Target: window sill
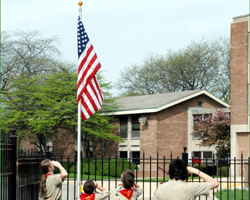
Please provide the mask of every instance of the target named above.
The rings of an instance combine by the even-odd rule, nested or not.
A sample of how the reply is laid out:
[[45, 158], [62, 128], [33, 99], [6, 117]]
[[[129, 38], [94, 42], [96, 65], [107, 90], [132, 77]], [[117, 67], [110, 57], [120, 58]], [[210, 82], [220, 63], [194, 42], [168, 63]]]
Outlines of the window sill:
[[137, 138], [131, 138], [131, 140], [140, 140], [140, 137], [135, 137]]

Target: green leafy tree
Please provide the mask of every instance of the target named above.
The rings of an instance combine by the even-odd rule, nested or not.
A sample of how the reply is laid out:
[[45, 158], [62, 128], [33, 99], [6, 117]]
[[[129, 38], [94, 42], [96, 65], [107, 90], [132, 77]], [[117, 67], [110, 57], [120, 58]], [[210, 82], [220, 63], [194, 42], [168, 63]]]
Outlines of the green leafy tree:
[[[14, 126], [19, 136], [29, 139], [31, 143], [36, 145], [41, 151], [45, 150], [47, 141], [57, 136], [58, 130], [65, 130], [65, 132], [75, 134], [77, 129], [77, 108], [76, 101], [77, 75], [75, 72], [77, 67], [64, 61], [59, 61], [60, 52], [57, 47], [59, 43], [57, 37], [44, 38], [40, 32], [36, 31], [17, 31], [13, 32], [2, 32], [1, 39], [1, 110], [2, 124], [1, 131], [7, 134]], [[90, 118], [82, 123], [82, 141], [86, 151], [89, 151], [89, 141], [93, 138], [102, 138], [105, 140], [110, 140], [119, 141], [119, 137], [113, 135], [112, 130], [113, 126], [110, 124], [111, 118], [95, 114]], [[105, 96], [103, 110], [110, 111], [116, 107], [115, 100], [109, 92], [110, 85], [99, 73], [100, 84]]]
[[[3, 100], [2, 113], [2, 130], [9, 132], [13, 126], [16, 127], [19, 136], [29, 138], [31, 143], [36, 145], [41, 151], [45, 150], [47, 140], [57, 136], [58, 129], [66, 130], [65, 134], [76, 134], [77, 126], [77, 114], [76, 91], [77, 74], [68, 68], [63, 67], [60, 72], [38, 75], [32, 78], [28, 79], [22, 76], [22, 75], [12, 81], [9, 88], [6, 88], [5, 95], [6, 98]], [[91, 138], [102, 138], [106, 140], [121, 141], [118, 136], [113, 135], [112, 130], [114, 127], [110, 122], [112, 118], [95, 114], [92, 117], [82, 123], [82, 130], [84, 133], [82, 139], [86, 151], [89, 151], [88, 143]], [[110, 95], [108, 91], [110, 84], [105, 82], [101, 76], [99, 76], [100, 84], [101, 88], [104, 88], [104, 94], [105, 96], [103, 108], [107, 110], [112, 110], [115, 106], [115, 99]]]
[[169, 50], [166, 55], [149, 54], [141, 65], [136, 64], [121, 71], [117, 84], [118, 89], [122, 91], [121, 96], [125, 96], [140, 95], [162, 93], [181, 91], [201, 89], [205, 89], [210, 92], [211, 92], [221, 99], [228, 102], [230, 101], [230, 44], [229, 39], [223, 38], [216, 38], [212, 40], [193, 41], [185, 47], [175, 51]]
[[197, 134], [202, 136], [198, 139], [200, 140], [199, 146], [208, 147], [215, 146], [215, 147], [217, 151], [217, 156], [221, 158], [225, 158], [230, 152], [230, 118], [228, 113], [224, 113], [223, 110], [217, 110], [216, 113], [203, 120], [195, 120], [193, 130], [194, 130], [192, 134]]

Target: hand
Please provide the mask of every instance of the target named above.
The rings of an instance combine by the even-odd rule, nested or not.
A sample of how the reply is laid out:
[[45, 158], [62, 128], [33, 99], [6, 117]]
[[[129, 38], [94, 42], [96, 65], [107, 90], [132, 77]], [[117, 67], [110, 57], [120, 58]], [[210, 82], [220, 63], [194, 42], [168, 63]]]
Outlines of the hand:
[[98, 187], [98, 183], [95, 181], [93, 181], [96, 188]]
[[51, 161], [51, 162], [55, 168], [56, 166], [57, 168], [61, 166], [61, 164], [57, 161]]

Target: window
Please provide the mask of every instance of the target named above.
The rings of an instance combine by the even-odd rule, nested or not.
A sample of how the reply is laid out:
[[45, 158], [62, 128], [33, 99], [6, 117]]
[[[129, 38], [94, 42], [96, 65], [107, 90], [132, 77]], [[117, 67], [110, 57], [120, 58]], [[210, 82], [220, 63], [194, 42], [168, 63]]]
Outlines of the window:
[[203, 118], [206, 119], [210, 117], [211, 116], [213, 115], [210, 113], [206, 114], [205, 113]]
[[138, 119], [140, 118], [140, 115], [132, 115], [132, 133], [131, 138], [139, 138], [140, 136], [140, 123]]
[[212, 152], [211, 151], [209, 152], [203, 152], [203, 158], [212, 158]]
[[[196, 121], [201, 121], [208, 118], [208, 117], [212, 116], [212, 113], [207, 113], [205, 114], [194, 114], [193, 117], [193, 123], [198, 122]], [[200, 133], [196, 133], [194, 134], [193, 135], [193, 139], [198, 139], [202, 136], [201, 135]]]
[[133, 152], [132, 153], [132, 162], [136, 164], [140, 164], [140, 152], [139, 151], [135, 151]]
[[202, 107], [202, 101], [198, 101], [198, 107]]
[[199, 151], [194, 151], [193, 153], [193, 157], [196, 158], [201, 158], [201, 152]]
[[127, 158], [127, 151], [121, 151], [119, 152], [120, 154], [120, 158]]
[[198, 121], [202, 121], [202, 114], [196, 114], [194, 115], [193, 116], [193, 120], [194, 122]]
[[128, 116], [120, 116], [120, 137], [123, 138], [127, 138], [128, 132]]
[[[197, 115], [193, 115], [193, 122], [201, 121], [202, 119], [202, 114], [195, 114]], [[200, 133], [196, 133], [194, 134], [193, 135], [193, 139], [198, 139], [202, 136], [201, 135]]]

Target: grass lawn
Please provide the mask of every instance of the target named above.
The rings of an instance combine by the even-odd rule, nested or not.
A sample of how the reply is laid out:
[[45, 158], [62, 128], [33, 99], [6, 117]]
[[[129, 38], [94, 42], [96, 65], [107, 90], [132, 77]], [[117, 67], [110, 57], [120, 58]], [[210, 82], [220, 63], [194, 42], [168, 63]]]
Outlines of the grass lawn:
[[[238, 189], [236, 189], [236, 198], [234, 198], [234, 190], [231, 190], [231, 199], [234, 200], [245, 200], [249, 199], [249, 191], [245, 190], [243, 190], [243, 199], [242, 196], [242, 191]], [[219, 190], [218, 194], [216, 193], [214, 193], [216, 197], [220, 200], [226, 200], [230, 199], [230, 190], [226, 191], [228, 190], [223, 190], [221, 194]], [[228, 195], [228, 199], [227, 197]]]

